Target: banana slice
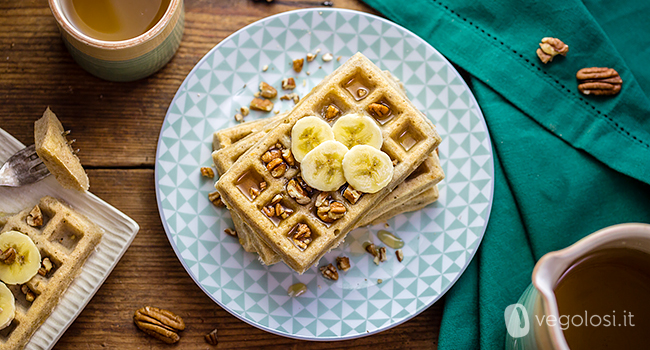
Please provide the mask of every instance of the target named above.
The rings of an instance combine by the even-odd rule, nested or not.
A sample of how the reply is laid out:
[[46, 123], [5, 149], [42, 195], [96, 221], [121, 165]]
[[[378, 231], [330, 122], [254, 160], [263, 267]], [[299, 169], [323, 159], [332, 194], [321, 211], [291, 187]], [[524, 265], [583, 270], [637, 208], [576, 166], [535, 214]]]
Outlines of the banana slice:
[[320, 118], [315, 116], [309, 116], [301, 119], [294, 124], [291, 135], [291, 150], [295, 159], [302, 163], [304, 157], [312, 150], [322, 143], [329, 140], [334, 140], [334, 135], [330, 126]]
[[345, 154], [342, 165], [345, 178], [350, 185], [356, 190], [367, 193], [375, 193], [382, 189], [391, 181], [393, 174], [393, 165], [389, 156], [385, 153], [371, 146], [365, 145], [356, 145]]
[[312, 150], [305, 156], [301, 165], [302, 177], [308, 185], [321, 191], [333, 191], [345, 184], [346, 180], [343, 173], [342, 162], [348, 150], [342, 143], [333, 140], [329, 140], [322, 143]]
[[9, 289], [4, 283], [0, 282], [0, 330], [5, 328], [9, 326], [13, 320], [15, 316], [15, 299], [13, 293]]
[[357, 145], [368, 145], [377, 149], [381, 148], [383, 141], [381, 130], [375, 121], [370, 117], [354, 113], [343, 116], [336, 121], [332, 127], [335, 140], [336, 140], [342, 143], [349, 149]]
[[10, 263], [0, 262], [0, 280], [7, 284], [22, 284], [28, 281], [36, 275], [41, 265], [41, 256], [39, 250], [31, 239], [26, 235], [16, 231], [9, 231], [0, 235], [0, 250], [5, 251], [10, 248], [14, 248], [16, 253], [15, 259]]

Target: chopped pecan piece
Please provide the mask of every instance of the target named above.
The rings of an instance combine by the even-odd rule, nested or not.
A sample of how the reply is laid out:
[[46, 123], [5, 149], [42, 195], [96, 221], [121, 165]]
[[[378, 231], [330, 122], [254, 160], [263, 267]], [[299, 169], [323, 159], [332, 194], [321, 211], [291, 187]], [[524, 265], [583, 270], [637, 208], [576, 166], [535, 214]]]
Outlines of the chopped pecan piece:
[[307, 62], [312, 62], [317, 56], [317, 54], [309, 53], [307, 53], [306, 58], [307, 58]]
[[368, 243], [370, 244], [366, 245], [365, 250], [369, 253], [374, 257], [377, 257], [378, 255], [378, 253], [376, 247], [373, 243]]
[[282, 157], [286, 163], [290, 166], [294, 166], [295, 164], [295, 159], [292, 154], [291, 150], [287, 148], [282, 150]]
[[15, 261], [17, 256], [17, 252], [14, 247], [10, 247], [5, 250], [5, 251], [0, 253], [0, 262], [4, 263], [5, 264], [13, 264]]
[[306, 191], [299, 183], [299, 181], [295, 179], [291, 179], [288, 183], [286, 187], [287, 192], [291, 198], [293, 198], [297, 202], [302, 205], [310, 204], [311, 200]]
[[304, 58], [301, 58], [293, 60], [293, 69], [296, 73], [300, 73], [302, 70], [304, 62]]
[[283, 197], [281, 194], [276, 194], [271, 201], [270, 205], [274, 205], [279, 204]]
[[43, 216], [40, 208], [37, 204], [30, 212], [26, 218], [26, 223], [30, 226], [35, 227], [39, 227], [43, 225]]
[[379, 118], [384, 118], [390, 115], [390, 108], [387, 106], [383, 104], [379, 103], [371, 103], [368, 107], [369, 112], [375, 115]]
[[222, 207], [225, 206], [220, 197], [220, 195], [218, 191], [215, 191], [208, 194], [208, 198], [213, 204], [214, 205], [218, 207]]
[[24, 283], [21, 287], [21, 290], [24, 295], [25, 295], [26, 301], [31, 303], [32, 302], [35, 300], [36, 296], [35, 293], [26, 285]]
[[287, 167], [287, 165], [283, 160], [282, 158], [276, 158], [267, 164], [267, 168], [270, 172], [273, 177], [276, 178], [283, 176], [286, 171]]
[[283, 159], [279, 157], [271, 160], [267, 165], [267, 170], [271, 171], [273, 169], [282, 163], [283, 163]]
[[286, 94], [280, 97], [281, 100], [293, 100], [296, 105], [300, 100], [300, 98], [298, 94], [296, 93], [289, 93], [291, 94]]
[[318, 217], [325, 222], [330, 223], [343, 217], [347, 210], [344, 205], [337, 201], [329, 201], [318, 207], [317, 212]]
[[343, 194], [343, 195], [351, 204], [355, 204], [361, 196], [363, 194], [359, 191], [355, 190], [352, 186], [348, 185]]
[[262, 207], [262, 212], [267, 216], [271, 218], [272, 217], [276, 216], [276, 212], [274, 207], [272, 206]]
[[329, 218], [333, 220], [337, 220], [343, 217], [347, 210], [343, 204], [337, 201], [333, 201], [330, 205], [330, 209], [328, 214]]
[[269, 163], [275, 159], [279, 158], [283, 155], [282, 154], [280, 149], [270, 149], [262, 155], [261, 159], [266, 163]]
[[332, 104], [331, 104], [326, 108], [325, 115], [325, 119], [329, 121], [335, 118], [340, 114], [340, 110], [336, 105]]
[[234, 230], [230, 228], [226, 228], [223, 232], [230, 236], [237, 237], [237, 232]]
[[350, 261], [348, 257], [342, 256], [343, 257], [338, 257], [336, 258], [337, 268], [342, 271], [346, 272], [351, 268]]
[[259, 185], [260, 191], [261, 192], [262, 192], [267, 188], [267, 184], [266, 181], [262, 181], [262, 183], [261, 181]]
[[320, 207], [324, 205], [329, 204], [329, 200], [326, 204], [326, 200], [330, 197], [330, 194], [327, 192], [321, 192], [317, 197], [315, 203], [316, 207]]
[[264, 65], [262, 69], [263, 72], [266, 72], [268, 70], [269, 66], [268, 65]]
[[368, 90], [364, 88], [359, 88], [357, 91], [357, 96], [360, 98], [362, 98], [366, 96], [368, 92]]
[[295, 79], [292, 77], [288, 77], [290, 78], [284, 78], [282, 81], [282, 89], [287, 90], [293, 90], [296, 86]]
[[559, 39], [550, 37], [546, 37], [542, 39], [539, 45], [541, 47], [537, 49], [536, 53], [540, 60], [545, 64], [553, 60], [554, 56], [561, 55], [566, 56], [569, 49], [569, 47]]
[[260, 111], [269, 112], [273, 110], [273, 106], [274, 106], [273, 102], [267, 99], [256, 97], [251, 101], [250, 106], [251, 109]]
[[277, 90], [266, 82], [261, 82], [259, 86], [261, 96], [269, 99], [273, 98], [277, 96]]
[[214, 329], [209, 333], [204, 336], [205, 341], [209, 344], [212, 345], [216, 345], [218, 344], [217, 335], [217, 329]]
[[292, 210], [288, 208], [284, 208], [283, 206], [283, 211], [280, 215], [280, 216], [282, 219], [286, 219], [287, 217], [293, 213], [293, 210]]
[[243, 122], [244, 118], [242, 114], [238, 113], [236, 115], [235, 113], [234, 119], [238, 122]]
[[185, 329], [185, 324], [181, 317], [167, 310], [146, 306], [136, 311], [134, 315], [134, 322], [139, 329], [151, 336], [170, 344], [178, 342], [180, 339], [178, 332]]
[[205, 177], [210, 178], [214, 178], [214, 174], [215, 176], [213, 169], [209, 167], [201, 167], [200, 170], [202, 176]]
[[386, 248], [384, 247], [380, 247], [378, 251], [379, 257], [380, 262], [383, 262], [387, 260]]
[[333, 60], [333, 55], [330, 53], [326, 53], [322, 56], [322, 60], [325, 62], [328, 62]]
[[277, 216], [282, 217], [285, 212], [285, 208], [279, 203], [278, 202], [275, 206], [275, 212]]
[[240, 112], [244, 117], [249, 115], [250, 110], [249, 107], [243, 106], [241, 107], [240, 108]]
[[402, 262], [404, 258], [404, 257], [403, 253], [401, 249], [397, 249], [395, 253], [396, 253], [396, 256], [399, 262]]
[[303, 250], [305, 250], [312, 241], [311, 236], [311, 230], [306, 224], [300, 223], [297, 226], [296, 232], [293, 236], [293, 241], [296, 246]]
[[46, 276], [52, 269], [54, 266], [50, 259], [46, 257], [42, 261], [42, 266], [39, 268], [38, 273], [38, 274], [42, 276]]
[[579, 82], [578, 90], [585, 95], [615, 95], [621, 90], [622, 84], [622, 80], [617, 71], [611, 68], [599, 67], [593, 67], [591, 68], [584, 68], [578, 71], [576, 75]]
[[331, 263], [326, 266], [324, 266], [320, 267], [320, 270], [323, 276], [328, 279], [336, 281], [337, 279], [338, 281], [338, 273], [335, 267]]
[[259, 196], [260, 192], [258, 189], [251, 187], [249, 190], [249, 194], [252, 200], [253, 200]]

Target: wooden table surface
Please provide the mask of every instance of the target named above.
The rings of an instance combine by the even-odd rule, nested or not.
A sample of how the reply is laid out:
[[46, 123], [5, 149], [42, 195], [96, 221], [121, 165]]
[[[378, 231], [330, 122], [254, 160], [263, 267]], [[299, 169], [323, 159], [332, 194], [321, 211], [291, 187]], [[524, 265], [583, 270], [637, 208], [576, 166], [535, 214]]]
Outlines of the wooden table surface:
[[[249, 349], [266, 348], [289, 349], [359, 349], [372, 347], [376, 349], [436, 349], [443, 303], [437, 303], [410, 321], [379, 334], [359, 339], [339, 342], [308, 342], [281, 337], [258, 329], [238, 319], [217, 305], [198, 288], [183, 268], [173, 251], [162, 227], [156, 203], [154, 185], [154, 164], [157, 140], [167, 108], [179, 86], [195, 64], [214, 46], [235, 31], [266, 16], [289, 10], [321, 6], [322, 0], [277, 0], [270, 4], [248, 0], [186, 0], [185, 31], [181, 46], [174, 58], [161, 71], [146, 79], [131, 83], [113, 83], [101, 80], [87, 73], [74, 62], [61, 41], [57, 27], [46, 0], [0, 0], [0, 126], [25, 144], [33, 144], [33, 125], [48, 105], [58, 115], [66, 129], [71, 129], [82, 161], [90, 177], [91, 191], [137, 221], [142, 229], [117, 266], [85, 309], [57, 343], [54, 349], [213, 349]], [[133, 312], [146, 304], [172, 310], [183, 317], [187, 325], [178, 344], [168, 345], [147, 336], [136, 328], [132, 321]], [[375, 13], [359, 0], [334, 0], [334, 6]], [[218, 329], [219, 346], [209, 346], [202, 337], [214, 328]]]

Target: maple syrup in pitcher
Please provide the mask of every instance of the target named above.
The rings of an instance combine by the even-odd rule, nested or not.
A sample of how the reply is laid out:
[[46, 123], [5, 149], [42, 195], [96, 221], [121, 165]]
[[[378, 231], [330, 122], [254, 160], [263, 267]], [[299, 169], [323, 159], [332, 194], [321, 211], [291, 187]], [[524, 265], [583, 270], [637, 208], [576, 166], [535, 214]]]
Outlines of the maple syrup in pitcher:
[[118, 41], [130, 39], [145, 33], [155, 25], [163, 16], [169, 6], [171, 0], [62, 0], [61, 2], [64, 13], [73, 26], [86, 35], [96, 39], [108, 41]]
[[571, 350], [590, 349], [649, 349], [650, 345], [647, 334], [650, 329], [650, 255], [637, 250], [624, 248], [609, 248], [588, 254], [574, 262], [560, 278], [554, 290], [557, 300], [560, 318], [558, 322], [562, 327], [565, 338]]

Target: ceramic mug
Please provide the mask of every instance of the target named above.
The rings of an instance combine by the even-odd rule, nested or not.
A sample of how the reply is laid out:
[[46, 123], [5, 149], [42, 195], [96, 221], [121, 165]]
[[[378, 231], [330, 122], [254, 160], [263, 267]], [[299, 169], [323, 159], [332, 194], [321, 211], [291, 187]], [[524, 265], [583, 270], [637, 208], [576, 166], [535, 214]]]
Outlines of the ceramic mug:
[[183, 0], [171, 0], [168, 8], [160, 20], [148, 31], [134, 38], [118, 41], [108, 41], [96, 39], [86, 35], [73, 26], [70, 21], [65, 15], [61, 0], [49, 0], [50, 8], [57, 22], [64, 43], [74, 60], [84, 69], [97, 77], [111, 81], [134, 81], [148, 76], [154, 73], [164, 66], [174, 55], [180, 44], [184, 28], [184, 5]]
[[[538, 322], [534, 321], [554, 316], [556, 320], [560, 319], [554, 288], [562, 275], [579, 258], [591, 253], [610, 248], [625, 248], [638, 250], [650, 255], [650, 224], [631, 223], [612, 226], [593, 233], [565, 249], [544, 255], [537, 263], [533, 271], [532, 283], [525, 291], [518, 302], [526, 310], [513, 310], [510, 318], [506, 320], [508, 330], [505, 349], [510, 350], [569, 350], [560, 323]], [[524, 332], [513, 337], [510, 332], [514, 330]], [[521, 319], [521, 315], [527, 316], [527, 321]]]

